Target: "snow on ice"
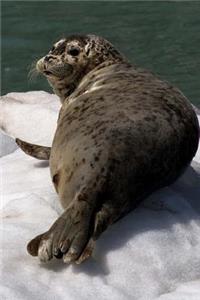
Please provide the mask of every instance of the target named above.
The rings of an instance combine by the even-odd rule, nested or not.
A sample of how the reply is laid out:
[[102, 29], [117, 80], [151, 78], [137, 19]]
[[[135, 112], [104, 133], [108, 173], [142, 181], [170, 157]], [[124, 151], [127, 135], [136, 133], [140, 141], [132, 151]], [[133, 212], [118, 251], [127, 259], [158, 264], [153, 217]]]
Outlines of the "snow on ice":
[[24, 154], [17, 146], [14, 141], [15, 136], [30, 142], [51, 146], [60, 104], [56, 96], [43, 91], [22, 93], [10, 93], [2, 97], [0, 106], [1, 178], [1, 242], [1, 255], [0, 268], [1, 272], [0, 291], [0, 299], [13, 300], [38, 299], [43, 300], [88, 300], [92, 299], [127, 300], [200, 300], [200, 147], [191, 165], [182, 176], [174, 184], [156, 192], [145, 201], [134, 211], [107, 230], [98, 241], [96, 249], [92, 259], [79, 266], [62, 264], [62, 260], [54, 260], [46, 264], [40, 263], [38, 259], [28, 255], [26, 251], [26, 243], [36, 235], [48, 229], [62, 211], [57, 196], [50, 179], [48, 163], [39, 161]]

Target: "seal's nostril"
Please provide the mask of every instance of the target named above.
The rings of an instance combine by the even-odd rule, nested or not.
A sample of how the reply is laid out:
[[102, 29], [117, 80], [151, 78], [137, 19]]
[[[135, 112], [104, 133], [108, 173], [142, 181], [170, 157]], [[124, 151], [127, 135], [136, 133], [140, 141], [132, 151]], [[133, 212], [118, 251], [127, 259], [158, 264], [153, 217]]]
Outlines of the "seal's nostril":
[[46, 55], [44, 59], [44, 61], [48, 62], [54, 58], [50, 55]]
[[47, 61], [45, 62], [49, 61], [49, 57], [47, 56], [45, 56], [44, 61]]

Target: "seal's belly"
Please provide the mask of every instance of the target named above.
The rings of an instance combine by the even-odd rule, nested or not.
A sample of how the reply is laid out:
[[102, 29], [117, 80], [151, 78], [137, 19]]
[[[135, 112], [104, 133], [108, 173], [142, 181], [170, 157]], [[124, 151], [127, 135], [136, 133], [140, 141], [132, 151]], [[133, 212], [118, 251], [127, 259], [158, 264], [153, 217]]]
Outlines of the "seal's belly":
[[[108, 146], [104, 146], [103, 140], [98, 146], [92, 134], [88, 133], [88, 129], [80, 123], [74, 132], [67, 127], [67, 122], [65, 122], [58, 123], [58, 125], [51, 150], [50, 161], [50, 168], [52, 180], [61, 200], [61, 204], [65, 207], [72, 201], [77, 191], [80, 189], [81, 185], [86, 184], [85, 180], [89, 181], [96, 176], [96, 172], [103, 167], [104, 162], [106, 162], [107, 150]], [[98, 161], [98, 156], [101, 150], [101, 157], [104, 161]], [[64, 130], [65, 127], [69, 129]]]

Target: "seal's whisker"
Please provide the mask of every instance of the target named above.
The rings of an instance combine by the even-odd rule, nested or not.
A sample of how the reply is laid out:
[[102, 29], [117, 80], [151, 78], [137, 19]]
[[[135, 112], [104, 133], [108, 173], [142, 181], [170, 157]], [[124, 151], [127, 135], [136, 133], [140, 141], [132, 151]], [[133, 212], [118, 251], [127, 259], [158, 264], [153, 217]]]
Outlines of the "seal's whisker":
[[37, 60], [36, 60], [31, 64], [30, 69], [28, 73], [28, 79], [29, 81], [33, 81], [37, 76], [39, 74], [36, 68], [36, 64]]
[[66, 75], [66, 76], [72, 72], [72, 67], [71, 65], [62, 63], [63, 64], [59, 64], [52, 67], [48, 69], [51, 72], [55, 75], [60, 76]]
[[30, 70], [28, 74], [28, 79], [29, 81], [33, 81], [36, 77], [38, 75], [36, 70], [34, 69], [32, 70]]

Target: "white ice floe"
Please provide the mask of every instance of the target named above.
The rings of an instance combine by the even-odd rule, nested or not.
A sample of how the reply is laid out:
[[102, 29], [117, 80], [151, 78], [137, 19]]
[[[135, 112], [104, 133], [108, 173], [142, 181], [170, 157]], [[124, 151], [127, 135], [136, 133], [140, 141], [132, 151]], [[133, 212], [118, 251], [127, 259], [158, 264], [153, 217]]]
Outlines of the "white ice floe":
[[106, 231], [99, 240], [93, 258], [79, 266], [75, 265], [68, 266], [60, 260], [54, 260], [46, 264], [42, 263], [36, 258], [29, 256], [26, 251], [26, 243], [36, 235], [46, 231], [62, 210], [50, 179], [48, 163], [37, 160], [26, 155], [15, 145], [14, 138], [18, 137], [34, 143], [50, 145], [54, 134], [60, 104], [56, 96], [43, 92], [30, 92], [26, 93], [10, 93], [2, 98], [0, 109], [1, 145], [1, 154], [0, 163], [2, 172], [1, 177], [1, 255], [0, 268], [1, 272], [0, 289], [0, 299], [13, 300], [37, 299], [44, 300], [108, 300], [200, 300], [200, 147], [192, 164], [178, 181], [170, 186], [156, 192], [134, 211]]

